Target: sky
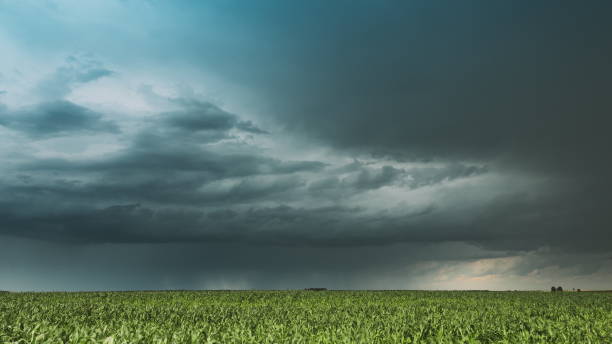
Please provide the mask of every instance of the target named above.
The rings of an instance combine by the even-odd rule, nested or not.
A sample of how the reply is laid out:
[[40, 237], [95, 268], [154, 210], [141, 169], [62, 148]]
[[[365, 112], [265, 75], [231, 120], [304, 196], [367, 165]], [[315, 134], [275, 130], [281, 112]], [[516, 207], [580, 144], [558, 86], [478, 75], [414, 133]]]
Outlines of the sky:
[[411, 1], [157, 0], [0, 0], [0, 289], [13, 291], [180, 289], [300, 289], [310, 287], [341, 289], [461, 289], [522, 290], [562, 288], [612, 289], [612, 135], [610, 1]]

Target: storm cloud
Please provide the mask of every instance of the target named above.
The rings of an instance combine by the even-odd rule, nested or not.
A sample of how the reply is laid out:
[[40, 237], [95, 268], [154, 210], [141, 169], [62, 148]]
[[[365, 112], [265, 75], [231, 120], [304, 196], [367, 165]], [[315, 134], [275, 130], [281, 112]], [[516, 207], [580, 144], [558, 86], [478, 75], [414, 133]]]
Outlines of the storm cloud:
[[[96, 1], [86, 4], [58, 0], [43, 3], [3, 1], [0, 66], [0, 263], [0, 272], [15, 279], [0, 279], [0, 289], [302, 288], [314, 284], [336, 288], [533, 289], [568, 283], [584, 288], [609, 288], [611, 203], [610, 102], [607, 85], [612, 77], [608, 2], [562, 2], [412, 1], [210, 2]], [[45, 287], [38, 277], [56, 272], [66, 280], [50, 280]]]
[[62, 100], [40, 103], [34, 106], [22, 108], [12, 112], [0, 109], [0, 125], [22, 132], [34, 138], [39, 137], [57, 136], [69, 134], [72, 132], [109, 133], [116, 133], [120, 130], [117, 125], [110, 121], [104, 120], [102, 114], [96, 112], [68, 101]]

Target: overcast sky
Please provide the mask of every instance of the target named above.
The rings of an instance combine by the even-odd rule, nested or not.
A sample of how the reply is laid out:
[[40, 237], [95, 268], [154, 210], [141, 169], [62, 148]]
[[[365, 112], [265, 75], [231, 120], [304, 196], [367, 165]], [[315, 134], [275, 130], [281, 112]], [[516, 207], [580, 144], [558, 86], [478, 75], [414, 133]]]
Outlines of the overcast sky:
[[548, 289], [553, 285], [567, 288], [612, 289], [612, 118], [612, 51], [609, 1], [341, 1], [322, 1], [0, 0], [0, 290], [275, 289], [318, 287], [345, 289]]

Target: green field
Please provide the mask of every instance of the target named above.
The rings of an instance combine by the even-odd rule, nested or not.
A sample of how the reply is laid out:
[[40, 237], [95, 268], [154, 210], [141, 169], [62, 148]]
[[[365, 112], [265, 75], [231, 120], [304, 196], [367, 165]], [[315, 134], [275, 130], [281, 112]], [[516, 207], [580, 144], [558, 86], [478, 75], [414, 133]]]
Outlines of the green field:
[[612, 293], [480, 292], [373, 291], [178, 291], [174, 292], [101, 292], [79, 293], [0, 293], [0, 343], [572, 343], [612, 343]]

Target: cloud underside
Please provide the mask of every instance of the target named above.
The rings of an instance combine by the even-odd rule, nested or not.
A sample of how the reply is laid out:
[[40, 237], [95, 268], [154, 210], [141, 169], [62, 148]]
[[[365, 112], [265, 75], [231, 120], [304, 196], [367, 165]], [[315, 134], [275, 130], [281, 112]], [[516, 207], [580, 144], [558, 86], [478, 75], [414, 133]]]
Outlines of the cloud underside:
[[[401, 168], [388, 165], [374, 166], [357, 160], [340, 166], [331, 166], [325, 162], [275, 159], [257, 151], [248, 152], [248, 146], [231, 152], [223, 148], [235, 145], [235, 130], [243, 132], [242, 121], [209, 103], [192, 104], [185, 109], [158, 115], [144, 121], [143, 127], [132, 135], [128, 146], [114, 153], [88, 159], [24, 159], [15, 164], [2, 180], [2, 233], [54, 241], [99, 243], [114, 242], [154, 242], [231, 241], [288, 245], [362, 245], [370, 243], [383, 244], [399, 240], [460, 240], [458, 236], [437, 238], [427, 233], [437, 205], [431, 202], [398, 208], [397, 201], [385, 200], [384, 193], [397, 188], [406, 194], [484, 175], [487, 167], [452, 163], [426, 167]], [[371, 208], [367, 203], [371, 193], [381, 198], [381, 203]], [[247, 133], [266, 134], [251, 124]], [[419, 229], [421, 216], [426, 226]], [[185, 126], [185, 120], [198, 124]]]
[[103, 133], [117, 133], [119, 130], [117, 125], [110, 121], [105, 121], [100, 113], [95, 112], [83, 107], [68, 101], [60, 101], [46, 102], [12, 112], [5, 110], [0, 112], [0, 125], [25, 133], [33, 138], [42, 137], [61, 136], [67, 134], [76, 132]]
[[[51, 6], [11, 5], [12, 11], [0, 13], [0, 28], [8, 27], [0, 42], [6, 49], [0, 60], [7, 68], [0, 70], [0, 235], [27, 247], [80, 247], [92, 254], [103, 248], [140, 247], [142, 260], [155, 259], [154, 248], [167, 247], [170, 258], [157, 264], [171, 275], [183, 252], [194, 261], [213, 261], [217, 255], [229, 263], [205, 267], [221, 280], [225, 272], [238, 271], [257, 286], [270, 286], [263, 279], [284, 276], [286, 284], [322, 270], [330, 282], [344, 270], [348, 277], [336, 285], [384, 286], [385, 279], [358, 280], [357, 271], [395, 275], [410, 265], [412, 285], [418, 287], [418, 275], [441, 287], [454, 283], [479, 284], [470, 277], [495, 279], [500, 272], [517, 277], [516, 284], [553, 280], [555, 276], [587, 276], [609, 262], [612, 189], [609, 82], [612, 78], [609, 9], [607, 2], [549, 4], [518, 1], [505, 3], [441, 1], [382, 2], [189, 2], [180, 5], [168, 2], [97, 2], [95, 22], [89, 5], [72, 6], [58, 0]], [[21, 257], [15, 250], [3, 259]], [[408, 281], [387, 277], [399, 284]], [[267, 271], [253, 278], [253, 271]]]

